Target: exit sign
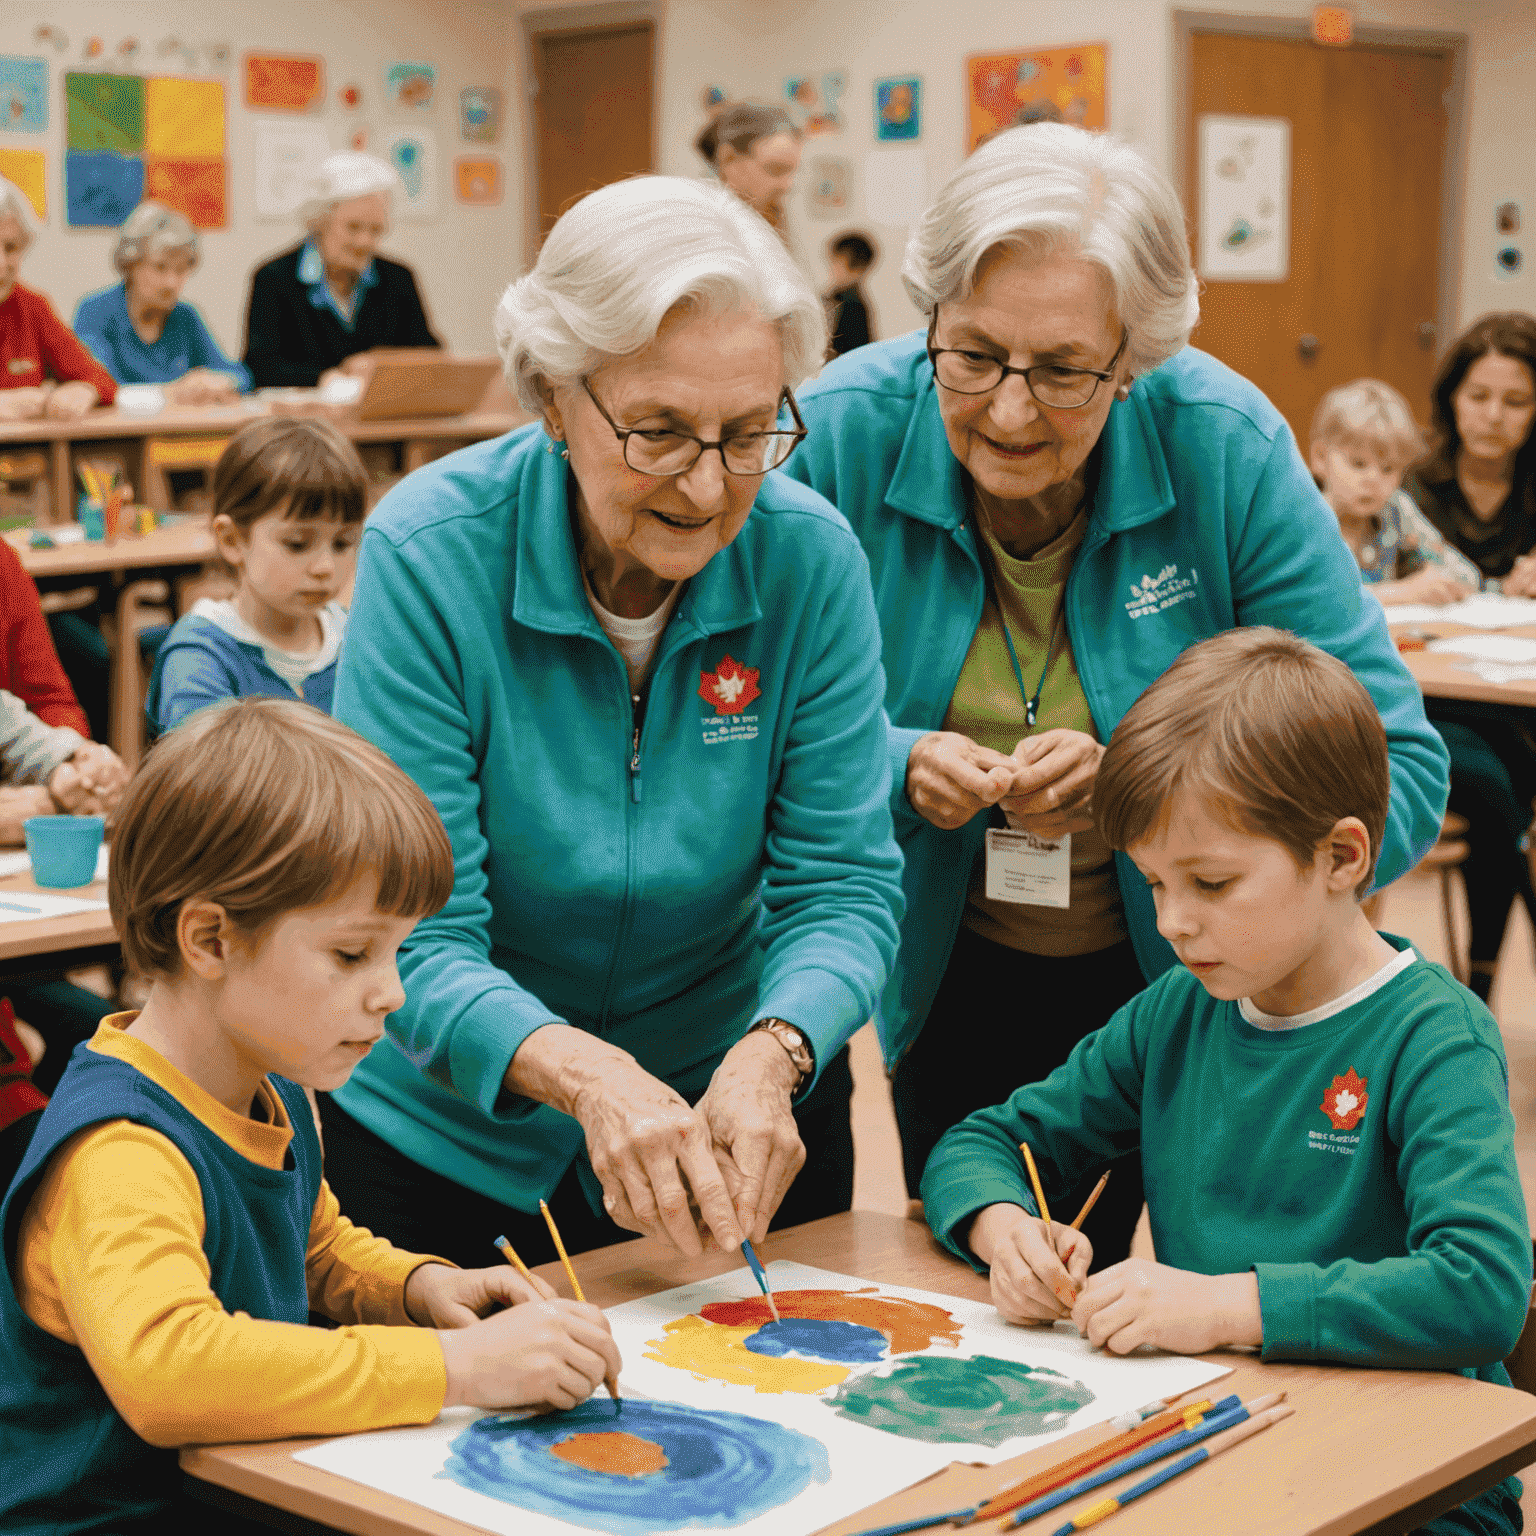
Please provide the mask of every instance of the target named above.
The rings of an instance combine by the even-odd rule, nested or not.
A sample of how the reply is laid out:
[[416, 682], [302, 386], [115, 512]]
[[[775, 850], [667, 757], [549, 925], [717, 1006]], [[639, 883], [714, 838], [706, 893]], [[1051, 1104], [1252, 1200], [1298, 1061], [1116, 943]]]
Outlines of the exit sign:
[[1348, 46], [1353, 40], [1353, 12], [1346, 6], [1319, 5], [1314, 7], [1312, 14], [1312, 33], [1314, 40], [1320, 44], [1332, 46]]

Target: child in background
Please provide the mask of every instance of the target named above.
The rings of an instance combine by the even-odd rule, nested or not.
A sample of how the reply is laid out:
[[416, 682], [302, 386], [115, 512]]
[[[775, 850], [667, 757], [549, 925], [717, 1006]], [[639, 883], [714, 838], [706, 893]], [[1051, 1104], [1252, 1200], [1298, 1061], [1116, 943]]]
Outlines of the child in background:
[[[991, 1274], [991, 1298], [1009, 1322], [1048, 1325], [1069, 1315], [1092, 1344], [1124, 1355], [1143, 1345], [1191, 1355], [1228, 1346], [1259, 1347], [1263, 1357], [1445, 1370], [1508, 1385], [1502, 1362], [1520, 1336], [1530, 1295], [1532, 1247], [1514, 1148], [1505, 1056], [1495, 1020], [1471, 993], [1401, 939], [1375, 933], [1361, 910], [1388, 811], [1389, 777], [1386, 737], [1368, 693], [1342, 663], [1286, 632], [1257, 627], [1233, 630], [1191, 647], [1145, 692], [1117, 726], [1095, 779], [1094, 810], [1106, 841], [1129, 856], [1150, 884], [1160, 931], [1180, 961], [1082, 1042], [1055, 1073], [951, 1128], [929, 1160], [920, 1192], [932, 1230], [956, 1253]], [[1156, 1262], [1134, 1257], [1090, 1276], [1091, 1242], [1060, 1223], [1048, 1245], [1018, 1150], [1030, 1145], [1049, 1202], [1104, 1163], [1140, 1147]], [[1520, 1531], [1519, 1485], [1512, 1477], [1425, 1528], [1437, 1535]]]
[[1362, 378], [1331, 391], [1321, 400], [1311, 425], [1308, 463], [1360, 568], [1362, 580], [1383, 604], [1448, 604], [1480, 590], [1481, 572], [1441, 535], [1400, 487], [1405, 471], [1422, 453], [1422, 435], [1403, 396], [1388, 384]]
[[236, 433], [220, 456], [214, 471], [212, 529], [220, 555], [236, 576], [237, 588], [232, 600], [201, 599], [170, 631], [159, 650], [145, 704], [152, 736], [167, 731], [198, 709], [221, 699], [257, 695], [301, 699], [329, 713], [346, 614], [335, 598], [350, 584], [367, 504], [367, 474], [354, 448], [334, 426], [321, 419], [277, 417], [252, 423]]
[[835, 357], [870, 343], [873, 339], [867, 304], [861, 286], [862, 279], [876, 260], [876, 250], [868, 236], [851, 230], [835, 238], [830, 244], [829, 264], [830, 280], [827, 300], [829, 311], [829, 356]]
[[[142, 1012], [113, 1015], [72, 1059], [0, 1209], [6, 1260], [0, 1283], [0, 1529], [165, 1531], [165, 1516], [180, 1513], [176, 1446], [342, 1433], [432, 1420], [444, 1406], [575, 1405], [621, 1363], [601, 1312], [529, 1287], [504, 1263], [471, 1272], [395, 1248], [345, 1219], [322, 1176], [321, 1150], [302, 1087], [335, 1090], [384, 1032], [384, 1017], [404, 1003], [396, 954], [420, 917], [439, 909], [453, 889], [452, 848], [430, 801], [381, 751], [299, 701], [258, 699], [211, 709], [155, 746], [122, 803], [109, 878], [110, 907], [130, 966], [154, 980]], [[306, 1325], [311, 1308], [346, 1325], [334, 1331]]]

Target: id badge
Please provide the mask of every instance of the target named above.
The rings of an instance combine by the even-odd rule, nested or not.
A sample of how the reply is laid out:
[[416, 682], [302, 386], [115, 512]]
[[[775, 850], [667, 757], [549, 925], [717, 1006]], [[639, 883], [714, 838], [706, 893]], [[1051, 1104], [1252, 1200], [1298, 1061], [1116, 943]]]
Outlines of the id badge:
[[1065, 834], [1053, 841], [1042, 839], [1027, 831], [989, 827], [986, 832], [986, 870], [985, 893], [988, 900], [1064, 909], [1070, 905], [1070, 875], [1071, 835]]

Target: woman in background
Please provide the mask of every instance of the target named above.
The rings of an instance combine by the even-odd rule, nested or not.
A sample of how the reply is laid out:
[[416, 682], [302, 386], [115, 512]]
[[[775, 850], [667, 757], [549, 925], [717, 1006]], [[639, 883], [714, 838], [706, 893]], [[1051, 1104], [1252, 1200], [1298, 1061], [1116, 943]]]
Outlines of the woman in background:
[[784, 199], [793, 187], [801, 156], [800, 136], [783, 108], [749, 103], [736, 103], [726, 106], [696, 137], [696, 148], [728, 188], [757, 211], [783, 236], [785, 232]]
[[121, 384], [160, 384], [171, 403], [189, 405], [229, 402], [252, 386], [249, 371], [223, 353], [194, 306], [181, 300], [181, 291], [200, 259], [200, 238], [184, 216], [151, 200], [134, 209], [119, 229], [111, 261], [123, 280], [82, 299], [74, 315], [75, 332]]

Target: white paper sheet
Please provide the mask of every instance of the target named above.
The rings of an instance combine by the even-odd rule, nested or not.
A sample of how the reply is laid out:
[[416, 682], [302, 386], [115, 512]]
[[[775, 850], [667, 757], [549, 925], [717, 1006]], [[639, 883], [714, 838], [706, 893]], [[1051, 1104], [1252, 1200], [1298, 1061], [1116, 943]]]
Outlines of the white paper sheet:
[[1199, 229], [1198, 256], [1200, 276], [1210, 280], [1284, 282], [1289, 262], [1290, 123], [1288, 119], [1204, 114], [1199, 117]]
[[307, 194], [309, 181], [332, 150], [327, 130], [319, 123], [257, 117], [253, 121], [255, 216], [261, 221], [290, 221]]
[[1479, 593], [1460, 602], [1441, 606], [1410, 604], [1383, 606], [1389, 624], [1450, 622], [1483, 629], [1496, 629], [1536, 623], [1536, 599], [1508, 596], [1497, 593]]
[[[961, 1340], [849, 1368], [848, 1380], [817, 1392], [762, 1390], [706, 1377], [648, 1358], [673, 1324], [709, 1303], [749, 1300], [760, 1295], [748, 1269], [607, 1309], [624, 1361], [621, 1392], [708, 1411], [746, 1415], [807, 1434], [825, 1447], [831, 1475], [776, 1507], [734, 1526], [689, 1524], [687, 1529], [730, 1529], [742, 1536], [798, 1536], [845, 1517], [955, 1461], [995, 1463], [1152, 1401], [1185, 1392], [1226, 1375], [1230, 1368], [1175, 1356], [1139, 1355], [1124, 1359], [1094, 1350], [1066, 1323], [1053, 1330], [1028, 1330], [1005, 1325], [990, 1305], [882, 1283], [877, 1285], [792, 1262], [776, 1261], [767, 1266], [773, 1289], [851, 1291], [927, 1304], [949, 1313]], [[953, 1362], [983, 1357], [1058, 1373], [1095, 1396], [1040, 1433], [1004, 1439], [998, 1444], [913, 1439], [841, 1415], [829, 1399], [851, 1383], [886, 1377], [916, 1361]], [[609, 1516], [600, 1524], [577, 1525], [475, 1492], [441, 1475], [451, 1444], [477, 1416], [446, 1412], [432, 1426], [348, 1437], [297, 1454], [296, 1459], [506, 1536], [567, 1536], [579, 1529], [637, 1533], [643, 1528]], [[978, 1364], [970, 1375], [989, 1392], [996, 1367]], [[671, 1521], [651, 1529], [676, 1529]], [[611, 1424], [622, 1430], [622, 1413]]]
[[19, 891], [0, 891], [0, 923], [20, 922], [41, 918], [55, 918], [88, 911], [106, 910], [109, 904], [103, 900], [89, 900]]
[[1426, 650], [1437, 653], [1460, 655], [1479, 661], [1518, 665], [1536, 663], [1536, 640], [1503, 634], [1477, 634], [1442, 638], [1428, 642]]

